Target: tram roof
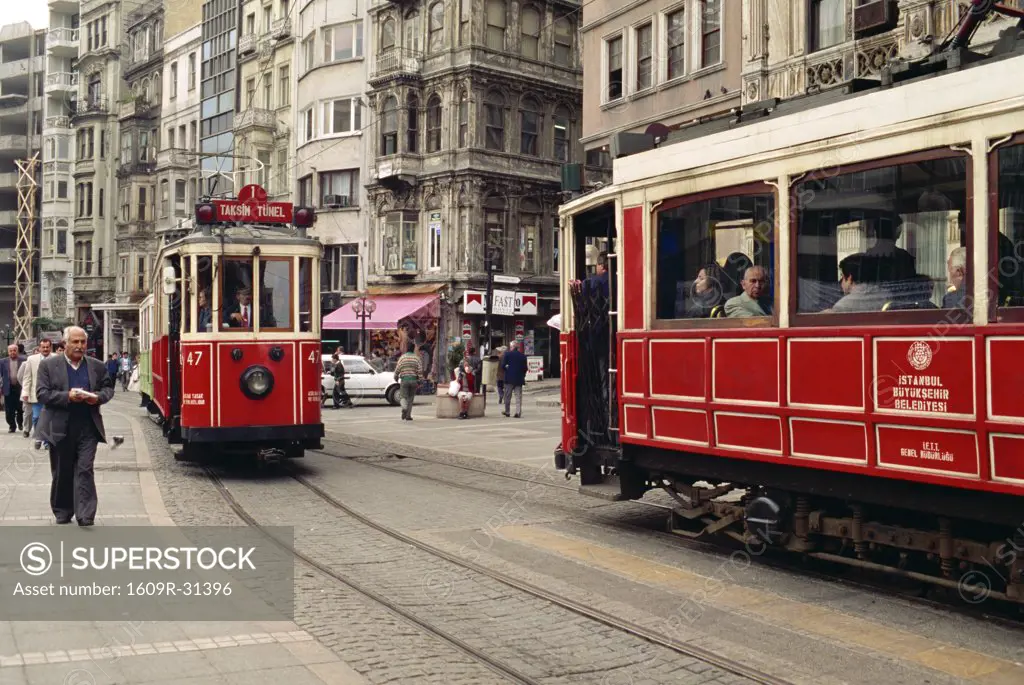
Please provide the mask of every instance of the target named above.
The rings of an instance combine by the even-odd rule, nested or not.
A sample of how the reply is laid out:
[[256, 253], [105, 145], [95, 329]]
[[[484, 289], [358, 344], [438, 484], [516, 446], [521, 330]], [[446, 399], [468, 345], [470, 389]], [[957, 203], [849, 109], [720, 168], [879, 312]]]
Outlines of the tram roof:
[[305, 237], [277, 228], [248, 224], [236, 225], [219, 225], [211, 226], [208, 235], [200, 229], [167, 245], [165, 249], [176, 249], [184, 246], [211, 245], [220, 246], [221, 244], [232, 245], [245, 244], [307, 246], [320, 243], [315, 237]]
[[[1024, 40], [1018, 39], [1013, 47], [997, 55], [982, 57], [959, 68], [934, 71], [883, 86], [879, 81], [855, 80], [842, 86], [785, 100], [776, 99], [746, 104], [742, 109], [734, 109], [713, 119], [670, 132], [665, 140], [656, 148], [613, 160], [613, 183], [562, 205], [561, 214], [573, 214], [591, 209], [615, 198], [624, 186], [672, 173], [688, 171], [749, 154], [750, 145], [743, 141], [755, 132], [743, 129], [771, 129], [773, 141], [779, 144], [799, 144], [777, 134], [787, 128], [781, 119], [792, 117], [792, 128], [801, 130], [802, 143], [854, 133], [858, 127], [863, 128], [864, 120], [848, 122], [854, 127], [849, 131], [836, 124], [836, 115], [847, 113], [877, 113], [891, 117], [904, 114], [899, 108], [879, 109], [873, 100], [895, 90], [894, 96], [921, 110], [922, 100], [904, 89], [922, 90], [934, 95], [934, 79], [944, 77], [951, 80], [939, 86], [947, 90], [946, 96], [931, 103], [935, 113], [948, 112], [983, 103], [993, 99], [1005, 99], [1024, 95], [1024, 83], [1017, 76], [1024, 63]], [[824, 131], [804, 124], [809, 111], [814, 111], [816, 121], [826, 122]], [[986, 66], [993, 67], [1000, 73], [990, 73], [981, 83], [975, 69]], [[933, 112], [918, 111], [905, 114], [912, 118], [927, 116]], [[966, 88], [953, 84], [952, 80], [973, 84], [974, 88]], [[882, 126], [890, 122], [877, 121], [883, 116], [876, 116], [872, 126]], [[656, 162], [671, 160], [669, 164]]]

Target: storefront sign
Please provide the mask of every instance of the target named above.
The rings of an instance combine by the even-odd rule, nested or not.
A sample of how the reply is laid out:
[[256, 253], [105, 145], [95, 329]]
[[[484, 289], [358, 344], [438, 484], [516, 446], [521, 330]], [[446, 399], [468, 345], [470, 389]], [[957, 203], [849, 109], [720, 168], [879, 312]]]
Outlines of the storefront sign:
[[[531, 316], [537, 314], [538, 300], [537, 293], [506, 291], [500, 290], [495, 290], [495, 304], [491, 314], [510, 316], [514, 315]], [[468, 314], [486, 314], [486, 293], [482, 291], [466, 290], [463, 297], [463, 313]]]
[[470, 319], [462, 319], [461, 332], [462, 330], [462, 337], [465, 341], [471, 339], [472, 335], [472, 324]]
[[525, 333], [525, 329], [524, 320], [520, 319], [516, 319], [514, 324], [515, 334], [515, 339], [518, 341], [522, 341], [524, 337]]
[[535, 381], [539, 380], [543, 377], [544, 369], [544, 358], [540, 356], [528, 356], [527, 361], [528, 365], [526, 377], [526, 381]]

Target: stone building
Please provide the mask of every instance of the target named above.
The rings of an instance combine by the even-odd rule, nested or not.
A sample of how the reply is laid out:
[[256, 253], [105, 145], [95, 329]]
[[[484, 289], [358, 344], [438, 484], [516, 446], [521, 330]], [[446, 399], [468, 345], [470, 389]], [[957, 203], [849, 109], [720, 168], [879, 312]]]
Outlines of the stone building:
[[511, 2], [504, 0], [425, 0], [418, 2], [386, 2], [370, 7], [370, 41], [373, 58], [369, 76], [368, 156], [374, 159], [367, 179], [370, 231], [367, 271], [372, 295], [417, 298], [431, 292], [438, 294], [436, 360], [453, 340], [487, 344], [481, 296], [487, 287], [487, 265], [499, 276], [519, 278], [518, 284], [498, 285], [516, 293], [515, 303], [502, 301], [491, 318], [495, 347], [522, 335], [530, 352], [544, 358], [548, 370], [557, 374], [557, 343], [544, 321], [558, 311], [557, 208], [561, 201], [561, 165], [580, 160], [581, 69], [577, 30], [580, 3], [563, 1]]

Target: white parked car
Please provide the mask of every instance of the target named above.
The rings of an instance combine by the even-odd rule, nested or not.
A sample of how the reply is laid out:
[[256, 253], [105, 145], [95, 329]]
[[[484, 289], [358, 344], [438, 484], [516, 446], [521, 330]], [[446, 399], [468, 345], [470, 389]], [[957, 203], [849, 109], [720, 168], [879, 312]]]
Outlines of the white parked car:
[[[390, 404], [396, 407], [399, 403], [399, 385], [391, 371], [378, 372], [362, 357], [355, 355], [341, 355], [340, 359], [345, 369], [345, 389], [353, 403], [361, 399], [384, 399]], [[332, 403], [335, 384], [332, 359], [328, 356], [323, 358], [323, 371], [321, 384], [322, 404]]]

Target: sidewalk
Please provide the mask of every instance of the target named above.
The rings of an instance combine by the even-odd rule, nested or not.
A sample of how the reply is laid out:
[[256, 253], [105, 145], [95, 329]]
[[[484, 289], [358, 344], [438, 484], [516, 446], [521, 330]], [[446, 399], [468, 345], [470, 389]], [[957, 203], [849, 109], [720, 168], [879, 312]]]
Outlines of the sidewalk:
[[[149, 682], [155, 685], [280, 685], [360, 685], [366, 681], [293, 622], [163, 622], [128, 621], [0, 622], [0, 683], [7, 685], [130, 685]], [[134, 413], [135, 396], [118, 392], [115, 401], [103, 408], [108, 437], [123, 435], [125, 444], [116, 449], [101, 444], [95, 466], [99, 503], [95, 526], [171, 526], [150, 461], [149, 453]], [[56, 526], [48, 504], [50, 481], [48, 451], [31, 449], [34, 442], [12, 433], [0, 445], [0, 526]], [[26, 575], [19, 569], [6, 568], [5, 573]]]

